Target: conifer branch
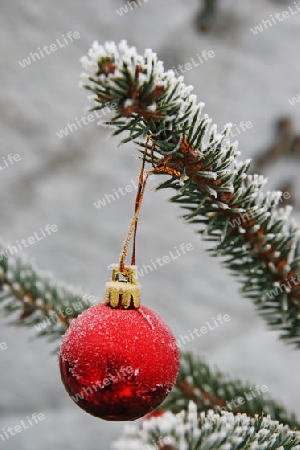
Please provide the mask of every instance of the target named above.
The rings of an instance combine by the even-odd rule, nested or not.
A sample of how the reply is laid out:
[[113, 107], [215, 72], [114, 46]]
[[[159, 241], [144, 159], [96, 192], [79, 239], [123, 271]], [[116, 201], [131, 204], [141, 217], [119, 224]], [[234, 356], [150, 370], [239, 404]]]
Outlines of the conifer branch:
[[56, 280], [49, 272], [43, 272], [39, 271], [34, 263], [19, 255], [8, 255], [7, 247], [0, 241], [0, 303], [4, 312], [7, 316], [16, 313], [19, 317], [12, 323], [19, 326], [35, 327], [38, 336], [44, 336], [53, 341], [57, 340], [67, 329], [72, 319], [76, 317], [84, 310], [90, 306], [95, 297], [84, 294], [80, 288], [74, 288]]
[[267, 386], [255, 385], [238, 380], [231, 379], [216, 369], [211, 368], [205, 361], [189, 352], [181, 352], [180, 359], [180, 368], [176, 383], [171, 392], [163, 403], [158, 409], [158, 411], [165, 411], [169, 410], [173, 413], [177, 413], [188, 408], [189, 401], [193, 401], [196, 405], [199, 412], [207, 411], [212, 409], [216, 412], [226, 411], [236, 413], [244, 413], [252, 417], [256, 414], [261, 414], [270, 415], [271, 418], [291, 427], [291, 428], [300, 430], [300, 425], [294, 414], [289, 414], [281, 404], [271, 398], [267, 391]]
[[176, 414], [167, 412], [158, 417], [153, 417], [143, 421], [142, 428], [135, 425], [124, 425], [124, 436], [112, 444], [112, 450], [131, 450], [135, 449], [160, 450], [261, 450], [267, 449], [280, 450], [300, 450], [300, 431], [293, 432], [288, 427], [271, 420], [270, 418], [257, 415], [252, 419], [245, 414], [234, 415], [228, 412], [214, 413], [212, 410], [198, 414], [196, 405], [191, 401], [187, 410]]
[[257, 175], [246, 175], [251, 161], [237, 162], [237, 143], [229, 143], [228, 136], [232, 124], [227, 124], [219, 134], [216, 125], [211, 125], [211, 119], [202, 113], [204, 103], [197, 103], [195, 96], [191, 94], [193, 87], [184, 85], [182, 76], [177, 78], [172, 70], [165, 72], [162, 63], [151, 50], [146, 50], [143, 57], [123, 41], [117, 45], [111, 42], [101, 46], [96, 42], [82, 62], [87, 73], [82, 74], [84, 81], [83, 86], [92, 92], [93, 110], [100, 110], [113, 101], [118, 107], [116, 113], [106, 124], [116, 129], [114, 135], [129, 132], [122, 142], [134, 141], [144, 148], [147, 135], [152, 136], [152, 145], [149, 149], [148, 161], [152, 161], [154, 173], [170, 175], [157, 189], [172, 188], [177, 192], [171, 199], [189, 212], [182, 217], [189, 223], [197, 224], [204, 239], [212, 241], [216, 244], [210, 252], [214, 256], [222, 256], [224, 265], [241, 281], [243, 294], [252, 300], [271, 328], [279, 330], [281, 338], [300, 347], [300, 251], [299, 230], [289, 216], [291, 208], [278, 208], [282, 192], [263, 192], [266, 179]]
[[[86, 295], [78, 288], [73, 288], [61, 282], [56, 281], [51, 274], [39, 271], [35, 264], [18, 255], [3, 256], [6, 248], [1, 242], [0, 250], [0, 302], [7, 315], [19, 314], [19, 318], [13, 323], [18, 326], [35, 327], [39, 336], [44, 336], [55, 342], [65, 332], [71, 321], [95, 301], [95, 297]], [[155, 414], [161, 415], [167, 409], [175, 413], [183, 409], [187, 409], [190, 400], [194, 400], [199, 412], [206, 412], [213, 407], [218, 412], [229, 408], [229, 402], [245, 395], [245, 391], [250, 392], [252, 387], [239, 381], [227, 380], [220, 372], [211, 370], [207, 364], [188, 353], [181, 352], [180, 370], [175, 387], [160, 409]], [[271, 415], [271, 417], [293, 428], [300, 428], [294, 415], [289, 415], [279, 403], [273, 401], [264, 395], [249, 402], [233, 410], [234, 414], [245, 412], [250, 415], [263, 412]], [[284, 431], [284, 437], [293, 442], [292, 433]], [[224, 418], [231, 423], [232, 419], [229, 415]], [[167, 446], [165, 450], [171, 450]], [[196, 449], [201, 447], [191, 447]]]
[[[170, 199], [189, 211], [183, 217], [190, 223], [197, 223], [204, 238], [216, 242], [212, 254], [226, 257], [225, 265], [243, 281], [243, 292], [252, 299], [271, 326], [281, 331], [281, 337], [300, 346], [300, 277], [300, 249], [298, 228], [288, 219], [289, 210], [278, 209], [280, 193], [263, 192], [265, 178], [247, 175], [250, 161], [238, 164], [236, 146], [228, 141], [229, 123], [220, 134], [207, 115], [202, 115], [203, 104], [197, 104], [195, 95], [191, 95], [192, 88], [184, 85], [182, 77], [176, 78], [172, 71], [164, 72], [162, 64], [149, 49], [143, 57], [139, 55], [123, 41], [117, 47], [113, 42], [101, 47], [96, 42], [83, 62], [89, 73], [84, 86], [93, 93], [94, 109], [101, 109], [113, 102], [118, 103], [118, 111], [107, 123], [116, 129], [115, 134], [130, 131], [124, 142], [135, 141], [143, 148], [147, 136], [151, 135], [152, 141], [148, 159], [153, 165], [153, 173], [169, 175], [157, 188], [173, 188], [177, 193]], [[210, 371], [206, 365], [182, 354], [182, 367], [174, 392], [164, 405], [177, 411], [180, 405], [189, 409], [176, 415], [170, 412], [145, 420], [142, 431], [136, 428], [115, 444], [115, 450], [128, 450], [149, 443], [159, 443], [161, 450], [213, 449], [285, 449], [300, 450], [300, 434], [266, 417], [222, 412], [204, 411], [210, 406], [222, 409], [241, 390], [247, 389], [239, 382], [233, 387], [233, 383]], [[38, 271], [34, 264], [17, 255], [8, 256], [4, 245], [0, 244], [0, 301], [7, 314], [20, 313], [17, 325], [34, 326], [43, 320], [49, 319], [49, 326], [37, 333], [56, 339], [66, 330], [71, 320], [90, 305], [82, 293], [54, 280], [52, 276]], [[280, 405], [268, 399], [247, 408], [248, 414], [264, 411], [269, 412], [293, 427], [298, 425], [294, 417], [289, 417]], [[186, 405], [191, 398], [197, 402]], [[55, 314], [59, 320], [51, 322]], [[197, 407], [202, 411], [198, 416]]]

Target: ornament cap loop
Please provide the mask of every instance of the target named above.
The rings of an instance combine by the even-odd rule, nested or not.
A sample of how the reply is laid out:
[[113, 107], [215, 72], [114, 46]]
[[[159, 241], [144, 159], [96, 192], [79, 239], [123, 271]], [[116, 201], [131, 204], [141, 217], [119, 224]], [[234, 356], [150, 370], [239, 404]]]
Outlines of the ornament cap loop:
[[137, 281], [137, 265], [125, 265], [122, 273], [118, 264], [112, 264], [112, 271], [111, 280], [106, 283], [105, 304], [106, 304], [114, 308], [121, 307], [127, 309], [130, 307], [137, 308], [140, 306], [140, 295], [141, 285]]

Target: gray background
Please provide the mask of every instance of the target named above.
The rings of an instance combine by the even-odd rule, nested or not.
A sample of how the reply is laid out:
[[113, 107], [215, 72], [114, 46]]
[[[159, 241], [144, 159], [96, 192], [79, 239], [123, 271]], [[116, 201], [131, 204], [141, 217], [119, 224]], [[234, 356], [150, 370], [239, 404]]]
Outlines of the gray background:
[[[151, 0], [121, 17], [115, 11], [125, 3], [120, 0], [87, 0], [83, 2], [65, 1], [1, 0], [1, 88], [1, 156], [19, 152], [22, 160], [0, 172], [1, 235], [9, 243], [28, 237], [49, 223], [58, 225], [58, 232], [28, 248], [26, 253], [35, 259], [40, 268], [50, 270], [59, 278], [71, 284], [79, 284], [101, 300], [109, 274], [107, 265], [117, 261], [133, 210], [134, 192], [98, 210], [92, 203], [136, 179], [139, 169], [134, 145], [118, 146], [118, 139], [107, 139], [108, 131], [92, 123], [60, 140], [55, 133], [81, 115], [87, 104], [85, 92], [77, 87], [81, 66], [78, 59], [85, 54], [93, 41], [126, 39], [140, 51], [151, 47], [165, 63], [166, 68], [189, 62], [205, 49], [216, 52], [214, 58], [186, 73], [185, 81], [196, 86], [194, 91], [220, 129], [225, 122], [251, 121], [254, 127], [239, 136], [241, 159], [253, 157], [270, 144], [274, 135], [274, 121], [283, 114], [291, 114], [299, 133], [300, 103], [292, 108], [287, 100], [299, 92], [299, 59], [300, 13], [255, 36], [249, 29], [282, 10], [288, 3], [263, 0], [221, 0], [216, 24], [208, 35], [197, 34], [194, 22], [198, 7], [196, 0]], [[224, 371], [255, 383], [267, 385], [271, 394], [300, 416], [299, 395], [299, 354], [278, 340], [278, 333], [269, 331], [250, 301], [240, 297], [238, 283], [231, 279], [219, 262], [209, 257], [193, 226], [187, 226], [179, 217], [181, 212], [177, 206], [166, 202], [172, 191], [154, 192], [155, 180], [149, 183], [141, 213], [138, 240], [138, 262], [140, 266], [167, 254], [182, 243], [191, 243], [194, 250], [141, 278], [143, 303], [157, 311], [169, 323], [177, 338], [221, 313], [230, 315], [232, 321], [185, 346], [204, 356]], [[0, 429], [16, 425], [34, 412], [44, 413], [45, 420], [0, 444], [0, 448], [11, 450], [62, 449], [108, 450], [111, 441], [120, 435], [123, 424], [102, 422], [84, 413], [72, 403], [61, 384], [55, 358], [49, 354], [52, 347], [42, 339], [29, 341], [35, 331], [7, 326], [7, 320], [1, 318], [0, 342], [7, 342], [8, 350], [0, 350]], [[50, 44], [70, 30], [80, 32], [81, 38], [23, 69], [18, 62], [40, 47]], [[281, 161], [267, 170], [270, 188], [277, 187], [282, 180], [296, 179], [299, 171], [297, 164]]]

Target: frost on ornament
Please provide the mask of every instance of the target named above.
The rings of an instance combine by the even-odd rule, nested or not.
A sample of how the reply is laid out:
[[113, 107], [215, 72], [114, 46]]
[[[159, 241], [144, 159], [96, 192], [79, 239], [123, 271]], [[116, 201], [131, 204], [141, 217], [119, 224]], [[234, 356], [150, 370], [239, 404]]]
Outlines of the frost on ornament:
[[[179, 365], [179, 359], [178, 350], [175, 339], [166, 323], [152, 310], [143, 306], [135, 306], [137, 297], [139, 285], [134, 278], [133, 282], [113, 281], [107, 283], [106, 296], [106, 302], [93, 306], [85, 311], [73, 320], [62, 340], [60, 352], [60, 368], [62, 380], [67, 391], [75, 403], [87, 412], [97, 417], [107, 420], [134, 420], [150, 412], [161, 403], [170, 391], [176, 379]], [[112, 307], [110, 303], [111, 293], [116, 294], [115, 288], [119, 293], [119, 302], [116, 307]], [[122, 298], [128, 299], [128, 295], [134, 297], [126, 307], [122, 304]], [[131, 268], [136, 266], [124, 266]]]

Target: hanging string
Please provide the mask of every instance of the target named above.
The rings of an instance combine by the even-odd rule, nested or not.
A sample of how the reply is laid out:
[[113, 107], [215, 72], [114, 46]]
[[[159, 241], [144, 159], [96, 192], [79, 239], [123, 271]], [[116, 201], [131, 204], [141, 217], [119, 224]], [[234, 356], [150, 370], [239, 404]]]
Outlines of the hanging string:
[[[149, 177], [153, 172], [153, 171], [148, 172], [145, 177], [144, 175], [146, 158], [148, 149], [148, 143], [152, 136], [148, 134], [143, 155], [141, 170], [140, 170], [138, 186], [135, 202], [135, 210], [133, 218], [131, 222], [127, 236], [124, 243], [119, 263], [119, 268], [121, 273], [123, 273], [129, 244], [131, 239], [132, 233], [134, 233], [133, 242], [133, 246], [131, 264], [135, 266], [136, 260], [136, 241], [138, 218], [139, 214], [147, 181]], [[153, 150], [153, 144], [152, 147]]]
[[119, 263], [119, 267], [120, 273], [124, 273], [126, 259], [128, 248], [132, 234], [134, 232], [133, 239], [133, 247], [132, 252], [131, 265], [136, 265], [136, 238], [137, 232], [138, 218], [142, 202], [146, 184], [150, 175], [154, 173], [165, 173], [177, 178], [182, 177], [181, 171], [180, 172], [168, 167], [164, 163], [163, 165], [159, 164], [155, 166], [154, 164], [154, 160], [155, 142], [152, 141], [150, 156], [152, 167], [153, 169], [144, 176], [145, 172], [145, 166], [148, 149], [148, 144], [153, 135], [149, 134], [147, 138], [145, 145], [145, 149], [143, 154], [141, 170], [140, 170], [138, 187], [135, 202], [135, 210], [133, 218], [131, 223], [129, 229], [126, 239], [125, 239]]
[[[150, 175], [155, 171], [155, 167], [153, 161], [153, 153], [155, 149], [155, 144], [156, 143], [152, 142], [151, 151], [151, 160], [152, 166], [154, 170], [151, 171], [147, 173], [145, 179], [143, 179], [144, 171], [145, 164], [146, 160], [148, 145], [149, 140], [152, 138], [152, 135], [148, 135], [147, 140], [145, 146], [145, 150], [144, 152], [142, 166], [139, 179], [138, 191], [135, 204], [135, 213], [142, 201], [147, 181]], [[135, 265], [136, 263], [136, 238], [138, 222], [138, 217], [137, 217], [134, 228], [133, 245], [131, 264], [131, 265]], [[139, 199], [140, 203], [136, 200]]]

